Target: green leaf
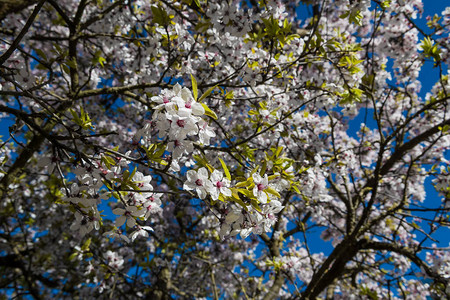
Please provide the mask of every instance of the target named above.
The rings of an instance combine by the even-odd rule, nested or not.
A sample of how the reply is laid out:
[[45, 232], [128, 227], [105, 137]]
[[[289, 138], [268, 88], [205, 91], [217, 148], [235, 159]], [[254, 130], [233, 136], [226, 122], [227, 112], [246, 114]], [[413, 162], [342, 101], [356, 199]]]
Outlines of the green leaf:
[[257, 201], [253, 199], [252, 198], [251, 203], [252, 207], [258, 211], [258, 212], [262, 212], [262, 210], [259, 206]]
[[66, 63], [70, 68], [75, 69], [76, 67], [76, 65], [75, 58], [70, 59], [66, 60]]
[[411, 224], [412, 228], [413, 226], [414, 228], [419, 230], [420, 228], [420, 227], [417, 223], [413, 222]]
[[55, 50], [59, 53], [57, 54], [62, 54], [63, 52], [62, 48], [60, 47], [58, 43], [54, 43], [53, 46], [57, 49]]
[[390, 7], [390, 1], [388, 0], [384, 1], [381, 3], [381, 5], [382, 9], [386, 9]]
[[135, 167], [132, 172], [130, 176], [131, 179], [135, 176], [137, 169], [136, 167]]
[[206, 104], [202, 103], [201, 104], [205, 110], [205, 115], [206, 115], [216, 120], [219, 118], [217, 116]]
[[378, 300], [379, 298], [377, 293], [378, 292], [367, 287], [361, 287], [360, 295], [364, 296], [368, 296], [369, 299], [374, 300]]
[[82, 251], [85, 251], [89, 250], [90, 245], [92, 240], [91, 238], [88, 238], [84, 243], [81, 248]]
[[231, 188], [232, 194], [231, 200], [235, 202], [245, 209], [248, 210], [247, 205], [241, 200], [237, 191], [237, 189], [233, 188]]
[[301, 193], [298, 187], [294, 184], [293, 186], [292, 184], [292, 187], [295, 191], [297, 194], [301, 194]]
[[214, 86], [209, 88], [198, 100], [198, 102], [200, 102], [210, 95], [212, 92], [217, 86], [217, 85]]
[[165, 146], [166, 148], [166, 146], [162, 144], [163, 147], [159, 147], [159, 148], [153, 155], [154, 158], [160, 158], [162, 155], [163, 157], [163, 155], [166, 150]]
[[273, 180], [278, 179], [279, 175], [277, 174], [273, 174], [275, 175], [271, 175], [266, 179], [269, 179], [269, 181]]
[[46, 62], [47, 58], [47, 57], [45, 53], [42, 49], [35, 49], [36, 52], [39, 56], [40, 57], [44, 59]]
[[191, 73], [192, 89], [194, 98], [197, 102], [198, 97], [198, 93], [197, 82], [194, 76]]
[[111, 167], [111, 165], [114, 166], [116, 165], [116, 163], [114, 159], [112, 157], [108, 156], [102, 156], [102, 161], [103, 161], [109, 170]]
[[170, 18], [167, 13], [165, 9], [164, 10], [161, 6], [155, 7], [157, 6], [152, 6], [151, 8], [153, 16], [153, 21], [158, 24], [162, 26], [166, 26], [169, 25], [170, 21]]
[[422, 42], [421, 47], [424, 52], [426, 52], [430, 51], [431, 48], [433, 44], [430, 38], [429, 37], [425, 37], [423, 41]]
[[283, 148], [281, 145], [280, 147], [278, 147], [275, 153], [275, 157], [279, 157], [280, 153], [282, 152]]
[[98, 61], [103, 68], [104, 66], [104, 62], [106, 62], [106, 59], [100, 56], [98, 59]]
[[65, 73], [69, 75], [70, 75], [70, 71], [68, 66], [64, 64], [63, 63], [62, 68], [64, 72]]
[[77, 124], [79, 125], [84, 129], [89, 130], [87, 129], [92, 129], [92, 122], [87, 112], [84, 111], [83, 107], [80, 107], [81, 119], [81, 124]]
[[439, 49], [437, 44], [433, 45], [434, 43], [435, 42], [428, 37], [425, 37], [420, 46], [424, 52], [425, 57], [432, 57], [436, 62], [440, 61], [440, 49]]
[[77, 252], [72, 253], [69, 257], [70, 262], [71, 261], [75, 260], [75, 258], [80, 254]]
[[355, 23], [360, 26], [362, 25], [362, 23], [361, 21], [363, 17], [360, 11], [358, 10], [350, 10], [339, 16], [342, 19], [344, 19], [348, 17], [350, 23]]
[[239, 188], [242, 187], [246, 187], [250, 185], [250, 182], [248, 181], [242, 181], [244, 182], [240, 182], [235, 185], [235, 187]]
[[265, 172], [266, 174], [267, 166], [267, 161], [264, 161], [262, 165], [261, 171], [258, 173], [262, 176], [264, 176]]
[[125, 182], [129, 180], [130, 174], [129, 170], [125, 170], [122, 176], [123, 177], [123, 181]]
[[339, 18], [344, 19], [348, 17], [350, 13], [350, 11], [348, 11], [344, 13], [339, 16]]
[[211, 173], [215, 170], [214, 169], [208, 162], [204, 156], [197, 155], [193, 155], [193, 157], [197, 162], [198, 165], [203, 166], [208, 168], [208, 169]]
[[80, 126], [81, 122], [80, 118], [79, 118], [77, 113], [72, 109], [69, 109], [69, 110], [73, 117], [74, 121], [78, 126], [79, 124]]
[[224, 161], [220, 158], [219, 159], [220, 161], [225, 174], [227, 179], [231, 181], [231, 176], [229, 171]]
[[237, 192], [242, 194], [251, 199], [256, 199], [256, 198], [253, 193], [252, 191], [245, 189], [237, 189]]
[[281, 195], [274, 189], [270, 187], [269, 186], [266, 190], [267, 192], [271, 194], [277, 196], [275, 197], [281, 198]]

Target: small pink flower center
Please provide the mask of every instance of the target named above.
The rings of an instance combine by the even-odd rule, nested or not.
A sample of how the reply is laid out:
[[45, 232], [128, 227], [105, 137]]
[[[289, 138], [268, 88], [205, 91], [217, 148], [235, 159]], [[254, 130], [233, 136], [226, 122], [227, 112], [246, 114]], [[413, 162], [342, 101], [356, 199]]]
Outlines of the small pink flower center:
[[190, 102], [186, 102], [185, 104], [185, 108], [189, 108], [190, 110], [191, 106], [191, 103]]
[[177, 125], [182, 128], [184, 128], [184, 127], [186, 123], [186, 121], [184, 120], [179, 119], [177, 122]]
[[257, 184], [257, 187], [259, 191], [261, 191], [265, 189], [266, 188], [263, 184], [259, 183], [261, 184]]
[[195, 182], [196, 185], [198, 186], [202, 186], [203, 185], [203, 181], [201, 179], [197, 179]]
[[217, 180], [216, 187], [219, 188], [220, 188], [224, 186], [222, 182], [218, 181]]
[[167, 97], [163, 97], [163, 103], [166, 104], [170, 102], [168, 98]]
[[181, 146], [181, 142], [177, 140], [175, 140], [174, 143], [175, 147], [177, 147]]

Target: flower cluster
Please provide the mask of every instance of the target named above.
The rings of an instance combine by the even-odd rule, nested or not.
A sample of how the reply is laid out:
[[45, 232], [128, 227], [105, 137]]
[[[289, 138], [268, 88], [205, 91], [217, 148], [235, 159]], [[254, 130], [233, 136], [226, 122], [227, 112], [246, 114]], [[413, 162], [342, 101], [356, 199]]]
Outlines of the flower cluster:
[[194, 148], [194, 143], [193, 138], [198, 136], [198, 143], [205, 145], [209, 145], [211, 137], [215, 137], [215, 132], [202, 117], [205, 113], [205, 106], [195, 100], [190, 90], [182, 87], [177, 83], [172, 90], [163, 90], [160, 95], [150, 98], [155, 107], [153, 107], [152, 120], [146, 124], [143, 128], [137, 131], [134, 137], [134, 142], [141, 141], [142, 145], [149, 146], [156, 135], [161, 140], [167, 141], [167, 151], [172, 153], [171, 169], [174, 171], [180, 171], [180, 162], [187, 160], [182, 156], [192, 153]]
[[213, 200], [218, 200], [221, 194], [230, 198], [231, 194], [231, 190], [229, 188], [230, 184], [230, 180], [223, 177], [223, 173], [217, 170], [213, 171], [210, 177], [206, 168], [202, 166], [198, 171], [192, 170], [187, 171], [187, 180], [182, 187], [186, 190], [195, 190], [200, 198], [204, 200], [208, 193]]
[[147, 232], [142, 230], [152, 231], [151, 227], [142, 225], [148, 220], [151, 214], [155, 214], [161, 211], [161, 203], [160, 194], [153, 193], [152, 176], [145, 176], [140, 172], [135, 170], [130, 173], [129, 169], [129, 161], [122, 159], [115, 160], [110, 157], [103, 156], [100, 160], [88, 162], [90, 163], [85, 162], [84, 166], [78, 168], [74, 171], [79, 183], [73, 183], [70, 187], [62, 191], [67, 195], [62, 199], [74, 208], [75, 212], [75, 221], [71, 228], [78, 231], [83, 236], [94, 229], [98, 230], [102, 222], [102, 217], [99, 212], [98, 208], [102, 203], [103, 200], [107, 200], [112, 197], [120, 200], [124, 208], [116, 207], [112, 213], [119, 216], [115, 221], [116, 228], [109, 232], [104, 234], [111, 237], [119, 237], [125, 241], [129, 241], [128, 237], [122, 234], [120, 228], [126, 225], [127, 233], [132, 229], [136, 229], [129, 234], [133, 241], [138, 235], [148, 236]]
[[[200, 199], [204, 199], [209, 195], [213, 201], [220, 200], [225, 203], [232, 197], [232, 189], [234, 189], [235, 193], [234, 197], [239, 197], [237, 193], [241, 193], [250, 197], [245, 200], [249, 205], [245, 205], [244, 201], [240, 206], [234, 203], [223, 206], [218, 212], [221, 216], [220, 221], [220, 229], [219, 236], [222, 238], [228, 235], [234, 236], [240, 234], [243, 239], [251, 233], [259, 234], [270, 231], [277, 219], [275, 215], [281, 211], [283, 207], [273, 194], [277, 193], [274, 188], [269, 186], [269, 181], [266, 174], [263, 178], [260, 174], [255, 173], [248, 179], [249, 185], [247, 189], [237, 189], [231, 187], [231, 182], [229, 178], [225, 177], [221, 171], [214, 170], [210, 175], [206, 167], [202, 167], [196, 171], [192, 170], [187, 171], [187, 179], [183, 186], [184, 190], [190, 191], [195, 190]], [[250, 205], [252, 198], [255, 201], [253, 205]], [[272, 191], [269, 194], [268, 190]]]
[[432, 266], [433, 271], [437, 273], [444, 278], [450, 283], [450, 255], [449, 251], [446, 251], [441, 249], [437, 249], [437, 245], [433, 243], [432, 247], [436, 250], [432, 253], [427, 253], [426, 259], [428, 263]]
[[222, 210], [221, 226], [220, 227], [219, 236], [222, 238], [229, 235], [234, 236], [239, 234], [244, 239], [252, 233], [259, 235], [265, 232], [269, 232], [277, 220], [276, 214], [277, 214], [284, 208], [278, 200], [272, 200], [265, 204], [261, 205], [261, 211], [251, 207], [247, 210], [237, 205], [232, 204], [227, 208]]

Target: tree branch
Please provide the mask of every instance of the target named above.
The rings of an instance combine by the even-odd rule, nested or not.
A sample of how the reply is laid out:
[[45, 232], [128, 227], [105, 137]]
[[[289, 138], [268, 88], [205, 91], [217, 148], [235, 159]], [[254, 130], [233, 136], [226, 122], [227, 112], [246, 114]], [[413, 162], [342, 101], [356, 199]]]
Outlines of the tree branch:
[[37, 15], [44, 4], [46, 0], [41, 0], [36, 6], [19, 34], [15, 39], [12, 44], [5, 53], [1, 56], [0, 57], [0, 65], [1, 67], [12, 54], [17, 47], [19, 46], [20, 42], [25, 35], [28, 31], [28, 30], [34, 21]]

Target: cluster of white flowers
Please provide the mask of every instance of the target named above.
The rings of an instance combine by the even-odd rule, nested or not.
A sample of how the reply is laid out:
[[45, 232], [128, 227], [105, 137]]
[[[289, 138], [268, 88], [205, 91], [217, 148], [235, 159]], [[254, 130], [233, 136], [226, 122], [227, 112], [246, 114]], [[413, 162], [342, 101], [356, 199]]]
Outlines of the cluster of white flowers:
[[217, 170], [214, 170], [210, 177], [206, 168], [202, 167], [198, 171], [192, 170], [187, 171], [187, 180], [184, 184], [183, 188], [186, 190], [195, 190], [200, 198], [204, 200], [208, 193], [213, 200], [218, 200], [220, 193], [227, 197], [231, 196], [231, 191], [229, 188], [230, 184], [230, 180], [223, 177], [223, 173]]
[[241, 37], [251, 30], [252, 15], [251, 11], [246, 11], [240, 8], [240, 6], [238, 2], [231, 4], [224, 2], [220, 3], [215, 3], [211, 2], [209, 5], [209, 9], [205, 12], [209, 19], [210, 18], [212, 24], [215, 29], [223, 34], [225, 32], [230, 34], [234, 36]]
[[135, 142], [140, 141], [146, 146], [151, 144], [152, 138], [155, 137], [154, 130], [156, 130], [159, 138], [164, 139], [168, 138], [167, 151], [172, 152], [171, 170], [176, 171], [180, 171], [180, 162], [184, 161], [183, 155], [193, 153], [194, 145], [193, 137], [197, 136], [200, 144], [209, 145], [211, 137], [215, 137], [215, 132], [202, 117], [205, 113], [205, 109], [202, 104], [195, 100], [190, 90], [182, 87], [177, 83], [172, 90], [163, 90], [160, 95], [152, 97], [151, 100], [156, 105], [153, 109], [152, 121], [148, 123], [141, 129], [137, 131], [134, 138]]
[[[436, 190], [439, 194], [440, 196], [444, 196], [445, 198], [448, 193], [450, 184], [450, 178], [448, 170], [448, 167], [440, 166], [439, 170], [440, 170], [439, 174], [432, 181], [433, 184]], [[445, 207], [449, 207], [450, 205], [450, 201], [446, 201], [445, 203]]]
[[[115, 221], [115, 227], [110, 231], [106, 232], [105, 236], [121, 239], [127, 242], [133, 241], [139, 236], [148, 237], [148, 232], [154, 230], [145, 224], [151, 215], [161, 212], [161, 203], [160, 194], [153, 192], [152, 177], [137, 171], [130, 172], [130, 163], [127, 159], [109, 157], [88, 162], [74, 171], [78, 181], [62, 191], [67, 196], [63, 199], [75, 209], [75, 221], [71, 228], [78, 231], [83, 236], [94, 229], [98, 230], [102, 223], [102, 217], [99, 212], [98, 207], [103, 201], [113, 197], [120, 201], [120, 206], [113, 209], [113, 214], [118, 216]], [[186, 163], [188, 155], [194, 151], [194, 142], [205, 145], [210, 144], [210, 138], [215, 136], [214, 131], [202, 117], [205, 113], [205, 106], [195, 100], [191, 91], [176, 84], [171, 90], [163, 90], [159, 96], [152, 97], [152, 120], [134, 134], [134, 144], [140, 143], [146, 147], [156, 140], [165, 143], [164, 149], [172, 154], [170, 170], [177, 172], [181, 170], [180, 163]], [[207, 170], [203, 168], [197, 172], [192, 170], [188, 172], [188, 180], [185, 185], [186, 190], [196, 189], [199, 195], [203, 199], [210, 193], [212, 200], [218, 200], [220, 193], [227, 197], [231, 196], [230, 181], [220, 172], [216, 170], [209, 176]], [[197, 137], [198, 141], [193, 140]]]
[[[231, 204], [217, 212], [221, 215], [221, 220], [219, 236], [222, 238], [228, 235], [234, 236], [240, 234], [242, 238], [247, 237], [250, 233], [261, 234], [269, 231], [277, 219], [276, 214], [280, 212], [283, 208], [280, 202], [276, 199], [274, 195], [268, 193], [269, 184], [267, 174], [263, 178], [260, 174], [256, 173], [252, 175], [253, 187], [251, 191], [253, 195], [261, 205], [261, 211], [259, 211], [252, 206], [247, 206], [245, 210], [241, 205]], [[228, 178], [224, 177], [222, 172], [215, 170], [210, 174], [206, 168], [202, 167], [196, 171], [192, 170], [187, 171], [187, 180], [182, 187], [189, 191], [195, 190], [200, 199], [205, 199], [209, 194], [212, 200], [218, 200], [220, 196], [225, 197], [232, 197], [232, 192], [230, 188], [231, 182]]]
[[86, 164], [82, 167], [77, 168], [74, 172], [76, 175], [79, 183], [74, 183], [66, 190], [62, 191], [67, 195], [63, 200], [71, 205], [75, 210], [75, 221], [71, 228], [73, 230], [78, 230], [82, 236], [88, 233], [94, 229], [99, 230], [102, 219], [98, 207], [103, 201], [112, 197], [119, 198], [125, 208], [114, 208], [113, 213], [120, 216], [115, 221], [116, 228], [109, 232], [105, 233], [106, 236], [113, 237], [118, 237], [129, 243], [129, 238], [122, 233], [121, 227], [126, 224], [127, 234], [131, 228], [135, 230], [129, 234], [132, 240], [139, 236], [148, 236], [148, 231], [154, 230], [148, 226], [140, 225], [137, 220], [141, 220], [142, 225], [151, 215], [161, 212], [161, 205], [160, 194], [153, 193], [152, 176], [144, 176], [140, 171], [129, 172], [129, 161], [122, 159], [118, 159], [115, 165], [106, 165], [104, 160], [100, 160]]
[[123, 257], [119, 254], [110, 250], [109, 249], [106, 253], [106, 258], [109, 266], [113, 268], [115, 270], [119, 270], [123, 267], [124, 261]]
[[428, 252], [426, 258], [427, 262], [432, 266], [433, 271], [437, 273], [442, 277], [446, 279], [450, 282], [450, 252], [442, 249], [438, 249], [436, 244], [433, 244], [432, 247], [437, 249], [432, 253]]
[[278, 200], [272, 200], [265, 204], [261, 205], [261, 212], [251, 207], [247, 210], [235, 204], [231, 204], [229, 209], [224, 210], [223, 216], [219, 233], [221, 238], [228, 235], [233, 236], [240, 234], [241, 238], [245, 238], [252, 233], [259, 235], [265, 232], [269, 232], [277, 220], [276, 214], [280, 212], [284, 208]]
[[276, 266], [278, 265], [283, 271], [292, 276], [292, 278], [298, 277], [301, 280], [305, 282], [309, 282], [314, 275], [314, 271], [311, 265], [311, 261], [315, 262], [316, 264], [320, 264], [324, 259], [323, 254], [315, 254], [309, 255], [307, 249], [303, 246], [296, 243], [288, 249], [291, 251], [284, 253], [286, 254], [282, 256], [274, 257], [272, 263]]

